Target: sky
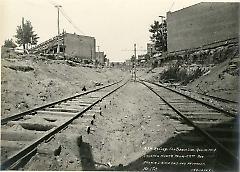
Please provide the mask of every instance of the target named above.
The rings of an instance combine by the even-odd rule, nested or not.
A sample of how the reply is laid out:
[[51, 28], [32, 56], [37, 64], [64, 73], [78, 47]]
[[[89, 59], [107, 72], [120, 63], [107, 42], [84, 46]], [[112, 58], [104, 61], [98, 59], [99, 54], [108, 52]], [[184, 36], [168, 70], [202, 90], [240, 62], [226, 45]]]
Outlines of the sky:
[[[60, 31], [65, 30], [69, 33], [73, 33], [95, 37], [97, 46], [99, 46], [100, 51], [104, 51], [110, 61], [123, 61], [130, 58], [133, 54], [134, 43], [137, 43], [137, 55], [144, 54], [146, 49], [146, 44], [150, 42], [150, 36], [149, 29], [154, 20], [160, 20], [159, 15], [166, 16], [166, 12], [171, 11], [175, 11], [204, 1], [206, 0], [122, 0], [0, 0], [0, 19], [1, 23], [0, 32], [0, 45], [4, 45], [4, 40], [14, 38], [17, 26], [21, 24], [22, 16], [26, 20], [31, 21], [34, 30], [40, 38], [38, 43], [40, 43], [56, 35], [57, 35], [57, 10], [53, 5], [61, 5], [64, 12], [76, 27], [74, 27], [60, 12]], [[227, 2], [240, 2], [235, 0], [230, 0]]]

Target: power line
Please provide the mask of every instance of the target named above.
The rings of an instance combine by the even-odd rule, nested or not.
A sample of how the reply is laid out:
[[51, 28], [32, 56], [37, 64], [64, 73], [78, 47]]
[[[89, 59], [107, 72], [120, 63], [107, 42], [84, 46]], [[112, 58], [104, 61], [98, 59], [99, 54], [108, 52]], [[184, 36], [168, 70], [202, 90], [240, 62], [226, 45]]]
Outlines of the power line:
[[169, 10], [167, 11], [171, 11], [173, 6], [174, 6], [175, 2], [175, 0], [174, 0]]
[[78, 28], [71, 19], [66, 13], [65, 10], [64, 11], [62, 7], [60, 10], [61, 13], [70, 24], [77, 30], [84, 35], [86, 34]]
[[48, 2], [52, 5], [54, 6], [59, 5], [54, 2], [50, 0]]
[[[71, 19], [66, 13], [63, 9], [64, 8], [61, 8], [59, 9], [61, 13], [68, 22], [77, 30], [84, 35], [86, 34], [78, 28]], [[48, 2], [52, 5], [56, 7], [57, 6], [59, 5], [54, 2], [50, 0]]]

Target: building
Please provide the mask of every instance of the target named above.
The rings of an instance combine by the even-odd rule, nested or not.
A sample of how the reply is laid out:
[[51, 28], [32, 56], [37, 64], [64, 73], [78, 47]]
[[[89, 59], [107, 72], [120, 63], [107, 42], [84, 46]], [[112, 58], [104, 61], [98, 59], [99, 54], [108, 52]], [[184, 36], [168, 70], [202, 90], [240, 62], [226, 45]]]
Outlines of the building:
[[110, 67], [110, 60], [108, 58], [106, 61], [106, 66], [109, 67]]
[[156, 47], [155, 49], [155, 44], [151, 43], [147, 43], [147, 54], [151, 56], [152, 55], [157, 52]]
[[126, 66], [132, 66], [132, 64], [131, 60], [126, 60], [125, 62]]
[[204, 2], [173, 12], [167, 12], [167, 31], [168, 35], [167, 39], [168, 45], [168, 52], [173, 52], [201, 47], [203, 48], [205, 47], [214, 46], [214, 44], [224, 44], [228, 41], [238, 41], [239, 35], [239, 3], [221, 2]]
[[144, 55], [138, 55], [138, 57], [137, 61], [140, 62], [145, 62], [146, 60], [146, 54], [142, 54]]
[[68, 33], [64, 33], [60, 35], [59, 34], [59, 38], [57, 36], [54, 37], [38, 45], [31, 49], [31, 51], [39, 53], [52, 54], [58, 53], [57, 52], [58, 43], [58, 39], [59, 39], [60, 49], [60, 53], [64, 53], [67, 56], [74, 57], [80, 60], [85, 60], [94, 61], [96, 58], [95, 49], [96, 51], [96, 42], [94, 37], [80, 35]]
[[105, 64], [105, 59], [106, 55], [105, 57], [104, 52], [96, 52], [96, 64], [103, 65]]

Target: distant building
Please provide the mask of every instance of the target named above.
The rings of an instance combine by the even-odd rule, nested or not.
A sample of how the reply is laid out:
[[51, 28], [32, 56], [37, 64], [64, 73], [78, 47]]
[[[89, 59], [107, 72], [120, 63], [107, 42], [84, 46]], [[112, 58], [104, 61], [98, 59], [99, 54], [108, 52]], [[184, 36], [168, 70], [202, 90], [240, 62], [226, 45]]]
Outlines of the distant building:
[[105, 57], [104, 52], [96, 52], [96, 64], [103, 65], [105, 64]]
[[106, 61], [106, 66], [109, 67], [110, 65], [110, 60], [108, 58]]
[[146, 55], [145, 54], [143, 55], [138, 55], [138, 62], [145, 62], [146, 60]]
[[126, 66], [132, 66], [132, 64], [131, 60], [126, 60], [125, 62]]
[[157, 52], [156, 47], [155, 49], [155, 44], [151, 43], [147, 43], [147, 54], [151, 56], [153, 54]]
[[167, 34], [168, 32], [167, 42], [168, 52], [172, 52], [190, 49], [201, 47], [205, 47], [214, 46], [213, 44], [223, 44], [227, 41], [238, 41], [239, 35], [239, 3], [221, 2], [204, 2], [173, 12], [167, 12]]
[[[96, 48], [96, 42], [94, 37], [80, 35], [68, 33], [64, 33], [60, 35], [59, 34], [60, 52], [61, 53], [63, 53], [67, 56], [75, 57], [79, 59], [80, 60], [86, 60], [94, 61], [96, 58], [95, 50]], [[58, 37], [56, 36], [32, 48], [31, 51], [40, 53], [53, 54], [57, 53], [58, 41]]]

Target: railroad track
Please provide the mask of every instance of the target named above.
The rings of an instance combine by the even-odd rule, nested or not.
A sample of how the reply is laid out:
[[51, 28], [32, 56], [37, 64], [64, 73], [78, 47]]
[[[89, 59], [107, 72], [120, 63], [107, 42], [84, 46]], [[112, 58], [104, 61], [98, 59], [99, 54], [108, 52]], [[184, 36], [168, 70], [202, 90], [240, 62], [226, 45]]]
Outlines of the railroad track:
[[230, 111], [234, 113], [237, 113], [238, 109], [238, 102], [231, 100], [220, 97], [219, 97], [204, 93], [196, 92], [191, 91], [180, 88], [181, 89], [176, 89], [179, 91], [184, 94], [190, 95], [208, 102], [214, 105], [215, 106], [217, 106], [226, 110]]
[[96, 89], [74, 96], [58, 101], [21, 113], [5, 118], [1, 119], [1, 170], [14, 169], [26, 159], [36, 154], [38, 146], [52, 139], [55, 135], [68, 127], [73, 121], [78, 120], [83, 120], [83, 118], [87, 118], [88, 122], [86, 125], [85, 130], [88, 134], [91, 132], [91, 128], [97, 115], [101, 115], [101, 108], [98, 104], [101, 102], [107, 97], [119, 89], [123, 86], [128, 82], [119, 81]]
[[194, 129], [199, 133], [193, 136], [188, 136], [187, 140], [196, 141], [199, 145], [200, 140], [202, 143], [209, 142], [216, 147], [218, 153], [217, 163], [221, 166], [222, 170], [230, 170], [237, 171], [239, 160], [238, 153], [239, 135], [239, 131], [238, 124], [239, 118], [238, 114], [230, 112], [214, 106], [206, 102], [194, 98], [172, 89], [156, 83], [150, 82], [143, 80], [138, 81], [146, 86], [164, 102], [163, 105], [167, 105], [167, 106], [176, 113], [165, 113], [164, 115], [172, 121], [176, 127], [179, 134], [186, 133]]
[[226, 103], [228, 103], [237, 104], [238, 102], [232, 100], [226, 99], [219, 97], [211, 95], [198, 92], [196, 93], [202, 95], [203, 95], [203, 96], [211, 98], [216, 100], [219, 101]]

